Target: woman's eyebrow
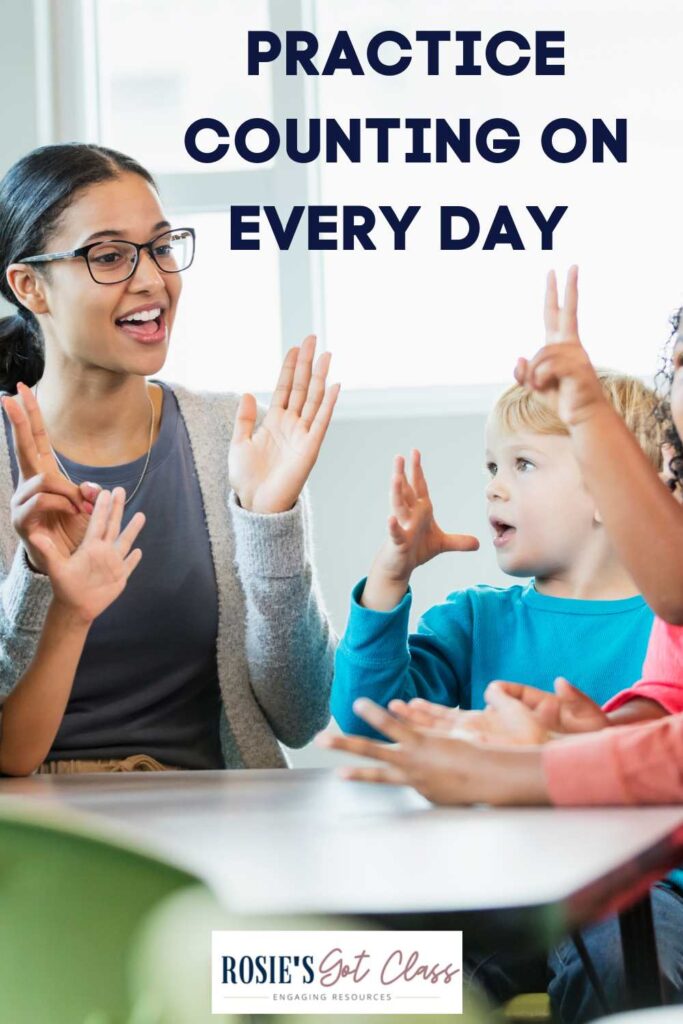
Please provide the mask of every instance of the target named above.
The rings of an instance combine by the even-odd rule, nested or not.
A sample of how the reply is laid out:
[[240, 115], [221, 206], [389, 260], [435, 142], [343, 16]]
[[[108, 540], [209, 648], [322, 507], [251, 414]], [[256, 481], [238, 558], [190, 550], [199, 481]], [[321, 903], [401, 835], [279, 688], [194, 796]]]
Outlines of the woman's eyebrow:
[[[86, 244], [91, 241], [101, 237], [106, 237], [117, 236], [122, 237], [124, 233], [118, 229], [103, 229], [88, 236], [82, 244]], [[154, 232], [162, 228], [171, 226], [169, 222], [165, 220], [163, 220], [154, 225], [151, 230]]]

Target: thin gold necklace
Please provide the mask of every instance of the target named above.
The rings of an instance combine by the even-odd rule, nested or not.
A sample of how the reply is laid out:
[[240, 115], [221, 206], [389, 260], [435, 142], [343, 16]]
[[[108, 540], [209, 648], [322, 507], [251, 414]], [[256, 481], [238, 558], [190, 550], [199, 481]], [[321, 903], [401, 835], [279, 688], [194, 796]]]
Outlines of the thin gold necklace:
[[[124, 507], [130, 502], [137, 492], [143, 480], [147, 470], [151, 455], [155, 420], [155, 415], [154, 406], [149, 393], [149, 389], [146, 386], [146, 392], [151, 411], [151, 418], [149, 444], [145, 461], [142, 472], [137, 484], [134, 489], [124, 502]], [[50, 445], [51, 451], [59, 467], [66, 478], [73, 484], [74, 482], [69, 475], [51, 444]], [[38, 383], [35, 384], [35, 393], [36, 401], [38, 394]]]

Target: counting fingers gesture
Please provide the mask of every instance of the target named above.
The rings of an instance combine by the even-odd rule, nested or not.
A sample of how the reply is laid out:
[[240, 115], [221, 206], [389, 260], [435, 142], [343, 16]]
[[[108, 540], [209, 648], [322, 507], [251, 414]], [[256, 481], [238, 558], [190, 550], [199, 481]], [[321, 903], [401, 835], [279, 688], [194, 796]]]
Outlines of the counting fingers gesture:
[[48, 533], [38, 532], [32, 535], [31, 542], [42, 556], [51, 580], [55, 601], [67, 608], [85, 623], [90, 623], [122, 593], [129, 577], [140, 561], [143, 552], [138, 548], [130, 550], [145, 522], [145, 515], [140, 512], [136, 513], [125, 528], [120, 530], [125, 498], [125, 490], [119, 486], [112, 492], [103, 489], [98, 496], [83, 541], [73, 553], [66, 556]]
[[390, 491], [391, 514], [388, 520], [388, 539], [377, 557], [377, 565], [392, 580], [407, 581], [415, 568], [443, 552], [472, 551], [479, 547], [479, 542], [474, 536], [448, 533], [442, 530], [436, 521], [427, 483], [422, 467], [420, 452], [414, 449], [411, 456], [412, 468], [412, 483], [408, 479], [405, 469], [405, 459], [396, 455]]
[[34, 395], [26, 385], [19, 383], [17, 397], [3, 397], [2, 402], [11, 424], [19, 474], [16, 490], [11, 501], [12, 523], [22, 542], [32, 566], [44, 574], [47, 570], [42, 552], [29, 540], [31, 536], [40, 533], [48, 537], [62, 555], [67, 556], [73, 552], [85, 536], [94, 501], [99, 489], [88, 484], [76, 485], [67, 480], [59, 468], [53, 453], [40, 409]]
[[598, 378], [579, 337], [577, 316], [578, 310], [578, 267], [572, 265], [567, 276], [563, 305], [559, 305], [557, 282], [555, 272], [551, 271], [547, 277], [544, 311], [546, 343], [531, 360], [520, 358], [515, 369], [515, 377], [520, 384], [537, 392], [544, 402], [549, 405], [568, 426], [577, 425], [589, 416], [596, 406], [606, 403]]

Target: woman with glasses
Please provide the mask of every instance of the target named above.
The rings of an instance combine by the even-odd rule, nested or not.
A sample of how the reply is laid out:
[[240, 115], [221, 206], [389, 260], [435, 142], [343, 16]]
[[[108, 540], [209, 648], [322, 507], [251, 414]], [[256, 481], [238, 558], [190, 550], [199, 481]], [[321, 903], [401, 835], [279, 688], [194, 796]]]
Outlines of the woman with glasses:
[[[130, 157], [96, 145], [65, 144], [38, 148], [17, 162], [0, 183], [0, 293], [16, 307], [16, 315], [0, 320], [0, 367], [4, 428], [0, 427], [0, 693], [8, 716], [12, 690], [49, 643], [50, 609], [56, 600], [47, 552], [64, 562], [82, 545], [99, 491], [120, 495], [122, 536], [145, 518], [138, 542], [143, 558], [120, 595], [88, 626], [65, 706], [21, 770], [49, 772], [287, 766], [280, 744], [302, 747], [327, 723], [335, 638], [318, 595], [311, 561], [309, 516], [304, 488], [329, 424], [339, 387], [326, 387], [329, 353], [315, 359], [314, 337], [287, 353], [268, 412], [260, 413], [252, 395], [199, 393], [154, 378], [164, 365], [181, 291], [181, 281], [194, 256], [194, 231], [167, 222], [152, 175]], [[229, 336], [219, 313], [223, 295], [216, 293], [216, 345], [250, 343]]]

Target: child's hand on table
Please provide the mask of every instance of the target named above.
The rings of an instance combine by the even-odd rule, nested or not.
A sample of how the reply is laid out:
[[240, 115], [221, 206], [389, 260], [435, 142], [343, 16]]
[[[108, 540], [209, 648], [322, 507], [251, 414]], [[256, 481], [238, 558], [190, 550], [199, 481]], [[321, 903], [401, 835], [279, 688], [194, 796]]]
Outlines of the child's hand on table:
[[145, 522], [144, 514], [139, 512], [134, 515], [124, 530], [120, 530], [126, 490], [117, 486], [113, 492], [102, 490], [97, 497], [84, 538], [71, 555], [66, 555], [46, 533], [36, 532], [29, 538], [31, 543], [41, 554], [52, 584], [55, 604], [85, 624], [89, 624], [122, 593], [129, 577], [139, 563], [142, 556], [141, 549], [130, 550]]
[[521, 702], [509, 697], [510, 704], [500, 710], [490, 703], [484, 710], [466, 710], [439, 705], [420, 698], [413, 698], [409, 703], [396, 699], [391, 701], [387, 707], [397, 718], [438, 735], [455, 737], [472, 742], [489, 743], [511, 743], [524, 745], [545, 743], [553, 735]]
[[412, 450], [412, 485], [406, 475], [404, 458], [396, 455], [390, 493], [391, 514], [388, 520], [388, 537], [375, 559], [360, 601], [364, 606], [377, 610], [390, 610], [398, 604], [405, 594], [413, 570], [441, 553], [455, 551], [475, 551], [480, 544], [475, 536], [445, 533], [436, 522], [419, 451]]
[[485, 691], [486, 707], [483, 711], [468, 711], [432, 703], [417, 697], [408, 703], [398, 700], [390, 701], [389, 708], [396, 716], [417, 726], [447, 735], [475, 739], [484, 743], [503, 743], [521, 745], [538, 745], [562, 735], [599, 730], [611, 724], [607, 715], [600, 706], [562, 677], [555, 680], [555, 694], [523, 684], [501, 681], [492, 682]]
[[364, 782], [412, 786], [432, 803], [447, 805], [487, 802], [494, 804], [533, 803], [547, 803], [549, 799], [542, 769], [539, 747], [529, 747], [523, 750], [472, 743], [450, 736], [438, 735], [399, 719], [370, 700], [364, 698], [354, 701], [353, 711], [393, 742], [388, 743], [355, 736], [338, 735], [326, 732], [318, 735], [315, 744], [372, 759], [378, 763], [372, 766], [358, 765], [345, 766], [338, 771], [346, 779]]
[[572, 266], [568, 272], [563, 307], [559, 306], [556, 276], [554, 270], [548, 274], [545, 299], [544, 315], [546, 338], [545, 344], [530, 361], [520, 357], [515, 368], [515, 377], [519, 384], [537, 392], [567, 426], [574, 426], [590, 416], [596, 408], [602, 408], [608, 404], [593, 366], [579, 338], [577, 317], [578, 297], [578, 267]]

